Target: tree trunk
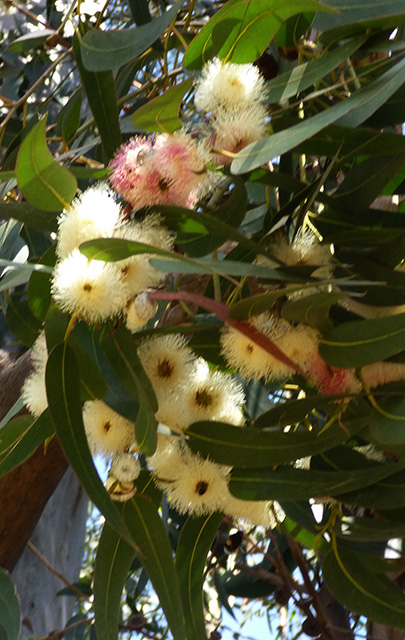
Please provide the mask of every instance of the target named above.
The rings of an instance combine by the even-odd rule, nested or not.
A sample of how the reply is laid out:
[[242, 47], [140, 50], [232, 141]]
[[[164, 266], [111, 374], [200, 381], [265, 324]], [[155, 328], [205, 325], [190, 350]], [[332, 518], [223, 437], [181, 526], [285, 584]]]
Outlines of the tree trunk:
[[[71, 583], [77, 582], [83, 557], [88, 500], [71, 469], [68, 469], [59, 485], [47, 504], [30, 540], [52, 566], [59, 573]], [[76, 600], [74, 596], [59, 596], [55, 594], [66, 585], [46, 567], [28, 546], [21, 556], [13, 572], [13, 576], [21, 602], [23, 621], [22, 631], [24, 635], [45, 636], [54, 630], [63, 629], [73, 612]]]

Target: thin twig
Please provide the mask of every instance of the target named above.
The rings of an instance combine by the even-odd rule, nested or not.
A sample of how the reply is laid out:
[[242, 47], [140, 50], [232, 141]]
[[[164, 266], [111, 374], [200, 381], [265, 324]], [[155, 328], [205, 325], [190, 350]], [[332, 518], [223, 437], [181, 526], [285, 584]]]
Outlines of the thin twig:
[[31, 541], [28, 541], [27, 546], [46, 567], [49, 571], [59, 578], [60, 580], [80, 597], [86, 599], [87, 601], [91, 601], [91, 599], [77, 588], [77, 587], [68, 581], [61, 573], [56, 570], [53, 566], [41, 553], [35, 546]]

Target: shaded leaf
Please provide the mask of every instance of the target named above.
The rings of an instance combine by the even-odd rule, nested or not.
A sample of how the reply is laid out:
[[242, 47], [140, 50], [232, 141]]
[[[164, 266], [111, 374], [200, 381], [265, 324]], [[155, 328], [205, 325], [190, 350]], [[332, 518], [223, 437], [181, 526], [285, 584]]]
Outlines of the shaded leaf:
[[63, 137], [63, 139], [67, 144], [74, 135], [79, 127], [81, 114], [82, 98], [81, 90], [77, 90], [68, 101], [59, 113], [56, 120], [55, 133]]
[[71, 348], [66, 344], [59, 344], [52, 351], [49, 356], [46, 369], [46, 383], [49, 407], [52, 421], [65, 453], [73, 469], [88, 495], [95, 505], [119, 534], [124, 536], [128, 542], [132, 541], [131, 534], [123, 521], [117, 508], [110, 498], [102, 484], [93, 463], [88, 446], [83, 424], [80, 395], [80, 373], [76, 358]]
[[351, 433], [343, 430], [339, 425], [335, 424], [322, 433], [315, 431], [309, 431], [284, 432], [279, 429], [267, 430], [260, 430], [253, 428], [242, 428], [219, 422], [196, 422], [185, 431], [190, 439], [188, 443], [192, 451], [201, 453], [204, 457], [208, 457], [218, 463], [232, 466], [265, 468], [273, 464], [280, 464], [288, 462], [329, 449], [346, 440], [363, 426], [361, 418], [353, 421], [346, 421], [345, 425]]
[[228, 62], [243, 63], [254, 62], [264, 51], [280, 27], [290, 16], [305, 12], [318, 11], [334, 11], [331, 8], [315, 0], [291, 0], [287, 4], [278, 0], [229, 0], [215, 16], [204, 26], [191, 43], [186, 51], [183, 62], [184, 66], [193, 69], [199, 69], [209, 60], [217, 56], [221, 59]]
[[271, 103], [287, 100], [308, 88], [329, 73], [338, 66], [355, 51], [367, 40], [367, 36], [363, 35], [353, 39], [342, 45], [324, 53], [317, 59], [298, 65], [291, 70], [281, 74], [266, 84], [266, 87], [269, 92], [269, 97]]
[[114, 531], [107, 521], [103, 528], [98, 545], [94, 568], [94, 584], [93, 588], [94, 598], [95, 625], [98, 640], [116, 640], [118, 635], [120, 614], [121, 596], [135, 552], [133, 548]]
[[121, 324], [114, 333], [102, 342], [102, 347], [116, 373], [129, 393], [138, 401], [140, 406], [135, 425], [135, 433], [138, 446], [144, 455], [152, 455], [156, 447], [156, 421], [154, 415], [158, 407], [157, 400], [152, 386], [143, 368], [136, 351], [136, 346], [131, 333]]
[[190, 90], [194, 80], [190, 78], [180, 84], [171, 88], [163, 94], [141, 106], [131, 117], [133, 124], [143, 131], [162, 133], [171, 133], [182, 127], [182, 123], [179, 116], [179, 111], [184, 95]]
[[405, 331], [405, 313], [393, 316], [348, 322], [332, 329], [320, 342], [319, 351], [321, 356], [328, 364], [338, 367], [359, 367], [388, 358], [402, 351], [404, 347]]
[[132, 499], [124, 504], [122, 512], [127, 526], [131, 532], [139, 551], [139, 558], [150, 579], [157, 594], [173, 636], [173, 640], [194, 640], [186, 635], [185, 622], [179, 584], [175, 567], [168, 535], [162, 520], [159, 516], [155, 505], [149, 500], [143, 496], [135, 495]]
[[136, 28], [104, 31], [96, 29], [88, 32], [81, 41], [81, 53], [84, 65], [87, 70], [95, 72], [117, 69], [143, 53], [163, 34], [177, 14], [184, 0], [179, 0], [169, 10], [150, 22]]
[[5, 634], [5, 640], [18, 640], [19, 638], [21, 625], [21, 615], [19, 599], [18, 598], [15, 584], [9, 573], [0, 567], [0, 633], [4, 638], [3, 634]]
[[350, 97], [337, 104], [298, 124], [280, 132], [251, 144], [238, 153], [231, 166], [232, 172], [236, 174], [245, 173], [266, 163], [276, 156], [284, 154], [323, 129], [330, 124], [337, 123], [341, 125], [355, 127], [362, 123], [384, 103], [404, 82], [405, 57], [370, 84], [353, 93]]
[[336, 401], [348, 396], [347, 394], [340, 396], [333, 395], [331, 396], [309, 396], [305, 398], [288, 400], [280, 403], [258, 417], [254, 423], [255, 427], [261, 429], [268, 427], [275, 426], [283, 427], [301, 422], [313, 411], [323, 411], [329, 413], [333, 413], [337, 408]]
[[48, 211], [59, 211], [68, 206], [75, 194], [77, 186], [76, 180], [72, 174], [55, 161], [46, 144], [46, 115], [31, 129], [22, 143], [18, 155], [16, 170], [18, 186], [27, 200], [38, 209]]
[[329, 317], [330, 308], [342, 298], [342, 292], [326, 292], [316, 293], [291, 299], [286, 301], [282, 308], [282, 315], [287, 321], [302, 323], [318, 329], [322, 332], [332, 328], [333, 324]]
[[288, 467], [280, 467], [274, 470], [268, 469], [263, 470], [253, 469], [232, 469], [229, 487], [232, 494], [241, 499], [248, 500], [276, 500], [280, 501], [297, 500], [306, 500], [311, 498], [340, 495], [350, 491], [376, 484], [380, 480], [390, 476], [402, 468], [402, 464], [381, 464], [363, 469], [358, 469], [338, 471], [324, 471], [303, 469]]
[[[11, 202], [0, 202], [0, 215], [4, 218], [12, 218], [28, 224], [30, 226], [48, 231], [57, 231], [57, 215], [55, 212], [47, 211], [35, 207], [31, 204], [26, 202], [19, 203]], [[61, 210], [59, 206], [57, 210]]]
[[356, 0], [356, 3], [349, 3], [345, 0], [333, 0], [333, 5], [340, 13], [325, 15], [318, 15], [315, 20], [314, 28], [324, 32], [320, 38], [322, 42], [328, 43], [353, 34], [369, 31], [376, 29], [385, 29], [398, 27], [405, 24], [405, 17], [404, 6], [402, 0], [380, 0], [376, 3], [371, 3], [366, 0]]
[[354, 541], [371, 541], [386, 540], [399, 537], [404, 537], [405, 529], [405, 522], [385, 522], [372, 517], [344, 517], [337, 521], [334, 529], [334, 533], [343, 540]]
[[9, 300], [6, 312], [6, 321], [9, 328], [16, 338], [27, 347], [31, 347], [37, 338], [42, 327], [42, 322], [36, 317], [32, 313], [27, 303], [23, 302], [16, 302]]
[[181, 594], [185, 613], [186, 631], [186, 637], [193, 640], [206, 640], [204, 608], [203, 607], [203, 594], [204, 570], [208, 552], [210, 549], [222, 519], [222, 514], [215, 513], [197, 518], [189, 517], [182, 529], [177, 546], [175, 559], [176, 567], [179, 577]]
[[[77, 33], [73, 38], [73, 51], [85, 92], [92, 112], [97, 125], [105, 152], [109, 159], [122, 142], [118, 119], [119, 113], [114, 77], [111, 71], [101, 71], [93, 73], [87, 70], [82, 61], [83, 44], [83, 39], [79, 40]], [[111, 32], [101, 32], [108, 35]], [[90, 31], [88, 35], [94, 32]]]
[[405, 628], [405, 606], [403, 592], [390, 580], [385, 576], [374, 572], [364, 563], [359, 558], [359, 554], [353, 552], [336, 541], [331, 550], [325, 555], [322, 565], [324, 579], [333, 595], [350, 609], [382, 624], [401, 628]]

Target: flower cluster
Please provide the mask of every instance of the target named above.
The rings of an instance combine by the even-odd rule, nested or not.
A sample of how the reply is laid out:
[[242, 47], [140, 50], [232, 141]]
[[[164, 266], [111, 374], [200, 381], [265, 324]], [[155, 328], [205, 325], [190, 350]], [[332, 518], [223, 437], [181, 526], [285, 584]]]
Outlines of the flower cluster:
[[[172, 248], [174, 238], [161, 224], [159, 217], [155, 215], [148, 216], [141, 222], [124, 220], [120, 207], [110, 189], [106, 185], [102, 184], [90, 188], [74, 201], [69, 209], [64, 211], [60, 218], [57, 246], [58, 263], [55, 268], [52, 287], [52, 293], [55, 300], [63, 310], [92, 323], [101, 322], [120, 315], [129, 316], [129, 326], [138, 328], [142, 319], [142, 327], [155, 313], [155, 307], [147, 302], [142, 295], [146, 290], [157, 285], [164, 279], [164, 275], [151, 266], [148, 254], [140, 254], [115, 262], [105, 262], [101, 260], [88, 260], [78, 248], [81, 243], [88, 240], [110, 237], [139, 242], [168, 250]], [[135, 308], [132, 304], [140, 296]]]
[[213, 131], [211, 138], [211, 144], [220, 152], [215, 155], [215, 161], [219, 164], [230, 164], [233, 156], [246, 146], [262, 138], [270, 132], [270, 126], [267, 121], [265, 82], [257, 67], [251, 64], [241, 64], [225, 63], [215, 58], [204, 67], [196, 87], [195, 104], [197, 108], [209, 114], [210, 121]]

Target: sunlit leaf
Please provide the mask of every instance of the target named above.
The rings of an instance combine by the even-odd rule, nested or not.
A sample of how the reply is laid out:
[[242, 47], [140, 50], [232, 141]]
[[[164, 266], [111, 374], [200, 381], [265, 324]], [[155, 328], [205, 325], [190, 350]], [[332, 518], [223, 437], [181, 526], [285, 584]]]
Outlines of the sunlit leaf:
[[33, 127], [24, 140], [19, 151], [16, 169], [16, 175], [19, 188], [29, 202], [40, 210], [51, 211], [60, 211], [69, 204], [75, 194], [77, 186], [76, 180], [72, 174], [55, 161], [46, 144], [46, 115]]
[[290, 16], [305, 12], [318, 11], [334, 11], [316, 0], [291, 0], [287, 3], [279, 0], [229, 0], [222, 8], [197, 35], [187, 49], [183, 62], [184, 66], [194, 69], [198, 69], [209, 60], [216, 56], [228, 62], [242, 63], [253, 62], [262, 54], [280, 27]]
[[141, 106], [131, 117], [133, 124], [143, 131], [162, 133], [170, 133], [179, 129], [182, 125], [179, 115], [180, 106], [184, 95], [188, 92], [192, 85], [192, 80], [191, 78], [170, 89], [163, 94]]

